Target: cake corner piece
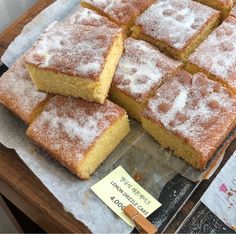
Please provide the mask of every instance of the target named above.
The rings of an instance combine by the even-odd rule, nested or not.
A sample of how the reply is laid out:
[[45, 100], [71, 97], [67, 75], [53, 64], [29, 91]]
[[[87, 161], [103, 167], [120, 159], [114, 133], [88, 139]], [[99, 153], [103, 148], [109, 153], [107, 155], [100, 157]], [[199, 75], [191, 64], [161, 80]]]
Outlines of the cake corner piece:
[[97, 27], [82, 25], [75, 25], [67, 23], [55, 23], [46, 30], [26, 56], [25, 61], [31, 77], [37, 89], [45, 92], [67, 96], [80, 97], [89, 101], [103, 103], [107, 97], [115, 70], [123, 51], [123, 34], [121, 30], [117, 28]]
[[89, 102], [79, 98], [66, 97], [60, 96], [55, 96], [46, 106], [42, 113], [38, 117], [29, 127], [27, 131], [27, 135], [35, 144], [39, 146], [51, 155], [55, 159], [70, 170], [73, 173], [82, 179], [88, 179], [124, 138], [129, 133], [130, 129], [127, 114], [123, 109], [108, 100], [107, 99], [103, 105], [96, 103]]
[[33, 83], [25, 66], [24, 60], [24, 56], [22, 56], [4, 73], [0, 79], [0, 101], [4, 106], [10, 110], [26, 124], [29, 125], [38, 115], [42, 110], [46, 104], [51, 98], [51, 95], [41, 92], [36, 91]]
[[[190, 0], [178, 0], [168, 1], [159, 0], [148, 8], [142, 15], [137, 18], [135, 25], [132, 29], [132, 37], [144, 40], [158, 47], [161, 51], [174, 58], [185, 62], [188, 57], [194, 50], [220, 23], [220, 12], [207, 6], [201, 4]], [[190, 22], [185, 24], [182, 22]], [[181, 11], [178, 9], [185, 9]]]
[[211, 159], [219, 147], [230, 133], [236, 127], [236, 100], [229, 91], [218, 83], [210, 80], [203, 73], [198, 73], [193, 76], [186, 72], [182, 71], [167, 81], [157, 90], [155, 95], [150, 99], [142, 113], [142, 125], [147, 132], [165, 148], [171, 149], [175, 155], [183, 159], [195, 168], [203, 170]]

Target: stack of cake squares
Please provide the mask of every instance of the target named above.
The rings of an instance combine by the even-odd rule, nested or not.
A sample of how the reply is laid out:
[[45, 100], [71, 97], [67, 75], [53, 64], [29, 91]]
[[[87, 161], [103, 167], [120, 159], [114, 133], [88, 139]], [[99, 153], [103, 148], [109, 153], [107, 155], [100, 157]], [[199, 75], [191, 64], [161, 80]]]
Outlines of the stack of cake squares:
[[236, 20], [233, 8], [235, 1], [187, 0], [82, 0], [80, 5], [72, 15], [61, 22], [55, 22], [47, 28], [31, 49], [16, 62], [0, 79], [0, 101], [20, 118], [29, 126], [26, 133], [29, 138], [72, 172], [82, 179], [88, 179], [126, 136], [130, 130], [128, 116], [141, 123], [144, 129], [163, 147], [172, 150], [175, 155], [183, 159], [195, 168], [204, 170], [216, 152], [236, 126], [236, 73], [235, 69], [236, 59]]

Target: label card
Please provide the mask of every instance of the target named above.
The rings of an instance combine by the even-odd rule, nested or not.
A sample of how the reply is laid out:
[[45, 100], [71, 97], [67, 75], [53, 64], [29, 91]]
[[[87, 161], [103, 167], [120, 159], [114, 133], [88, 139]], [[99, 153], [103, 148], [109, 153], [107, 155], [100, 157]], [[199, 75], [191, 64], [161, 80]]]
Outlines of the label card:
[[124, 214], [123, 209], [126, 205], [132, 204], [143, 216], [147, 217], [158, 208], [162, 205], [159, 202], [140, 186], [121, 166], [119, 166], [109, 174], [97, 183], [91, 187], [91, 188], [100, 199], [111, 209], [122, 219], [129, 225], [134, 228], [134, 225], [130, 219]]

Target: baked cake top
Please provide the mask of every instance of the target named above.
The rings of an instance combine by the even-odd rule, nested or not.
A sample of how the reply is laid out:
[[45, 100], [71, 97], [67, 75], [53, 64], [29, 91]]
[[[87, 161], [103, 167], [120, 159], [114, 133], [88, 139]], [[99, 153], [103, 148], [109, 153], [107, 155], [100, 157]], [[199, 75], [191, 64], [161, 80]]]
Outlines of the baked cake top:
[[196, 149], [202, 153], [206, 157], [218, 147], [229, 133], [229, 131], [236, 125], [236, 99], [232, 97], [229, 91], [216, 82], [209, 80], [206, 76], [201, 73], [198, 73], [193, 76], [186, 72], [182, 71], [170, 79], [166, 80], [162, 86], [157, 91], [154, 97], [150, 99], [142, 114], [144, 116], [163, 125], [167, 129], [184, 138]]
[[196, 2], [189, 0], [158, 0], [155, 4], [151, 5], [136, 21], [136, 25], [140, 26], [142, 30], [146, 35], [150, 36], [156, 40], [160, 40], [177, 49], [183, 49], [189, 42], [192, 38], [196, 36], [199, 32], [205, 25], [214, 15], [219, 14], [219, 12], [211, 8]]
[[189, 58], [189, 61], [208, 71], [214, 75], [220, 78], [231, 86], [236, 88], [236, 80], [235, 76], [236, 72], [236, 19], [232, 17], [228, 17], [205, 41], [201, 44]]
[[98, 81], [100, 73], [103, 69], [109, 51], [114, 42], [116, 36], [121, 33], [120, 29], [112, 28], [96, 27], [55, 22], [46, 30], [27, 54], [25, 59], [26, 63], [34, 65], [40, 68], [66, 74], [66, 75], [77, 76], [84, 78]]
[[0, 79], [0, 103], [2, 100], [3, 104], [6, 101], [10, 103], [17, 113], [17, 114], [21, 116], [25, 122], [29, 122], [29, 118], [33, 111], [37, 106], [39, 104], [47, 98], [47, 94], [42, 92], [36, 91], [33, 83], [25, 66], [23, 57], [20, 57], [15, 64], [11, 66], [11, 67], [8, 71], [4, 73]]
[[97, 139], [118, 119], [125, 114], [124, 110], [108, 100], [102, 105], [95, 103], [89, 102], [79, 98], [66, 97], [60, 96], [56, 96], [51, 99], [37, 119], [31, 124], [30, 129], [34, 134], [36, 142], [40, 142], [56, 154], [60, 155], [61, 160], [72, 166], [73, 165], [77, 165], [86, 155], [86, 154], [96, 142]]
[[93, 26], [98, 27], [105, 26], [113, 28], [119, 27], [117, 25], [111, 22], [105, 17], [98, 14], [96, 12], [86, 8], [80, 7], [66, 20], [67, 23], [74, 24], [80, 24], [89, 26]]
[[82, 2], [88, 3], [89, 4], [96, 8], [101, 12], [106, 15], [112, 20], [116, 22], [119, 25], [124, 25], [128, 23], [138, 16], [139, 15], [151, 4], [156, 0], [103, 0], [83, 0]]
[[173, 71], [183, 64], [169, 58], [160, 52], [155, 48], [148, 43], [140, 40], [136, 40], [131, 38], [127, 38], [124, 43], [124, 47], [125, 51], [120, 61], [116, 72], [113, 81], [112, 85], [141, 103], [147, 97], [151, 90], [161, 83], [165, 75]]

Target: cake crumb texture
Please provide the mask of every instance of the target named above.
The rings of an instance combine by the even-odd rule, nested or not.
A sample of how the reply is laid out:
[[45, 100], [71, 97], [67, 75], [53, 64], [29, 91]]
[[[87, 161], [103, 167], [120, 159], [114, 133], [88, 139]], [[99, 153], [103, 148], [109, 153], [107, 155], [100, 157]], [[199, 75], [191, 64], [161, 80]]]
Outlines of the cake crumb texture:
[[207, 163], [227, 136], [235, 126], [236, 122], [236, 100], [227, 89], [216, 82], [209, 80], [203, 73], [198, 73], [193, 76], [183, 71], [167, 81], [156, 91], [156, 95], [149, 100], [147, 105], [142, 113], [142, 122], [145, 129], [163, 146], [171, 149], [178, 156], [183, 158], [195, 168], [204, 169]]
[[90, 176], [103, 161], [114, 149], [127, 134], [129, 130], [129, 126], [127, 116], [124, 110], [108, 100], [102, 105], [95, 103], [88, 102], [79, 98], [78, 99], [70, 97], [56, 96], [46, 105], [46, 107], [36, 120], [32, 123], [27, 131], [28, 137], [48, 152], [57, 160], [81, 178], [86, 179]]
[[100, 15], [94, 11], [91, 10], [86, 8], [80, 7], [66, 20], [67, 23], [74, 24], [78, 24], [90, 26], [99, 27], [106, 27], [117, 28], [118, 26], [110, 21], [105, 17]]
[[103, 14], [104, 14], [119, 25], [123, 25], [127, 24], [143, 12], [148, 6], [154, 2], [154, 0], [131, 0], [127, 1], [121, 0], [82, 0], [82, 5], [85, 6], [90, 7], [93, 9], [97, 10]]
[[200, 71], [206, 73], [209, 77], [218, 81], [229, 88], [236, 94], [236, 79], [235, 75], [236, 71], [236, 19], [232, 17], [228, 17], [195, 51], [189, 58], [189, 61], [187, 65], [187, 70], [193, 73]]
[[0, 102], [9, 109], [13, 112], [27, 124], [31, 122], [41, 110], [44, 105], [50, 98], [46, 93], [36, 91], [33, 83], [25, 66], [24, 59], [25, 58], [21, 57], [17, 61], [8, 71], [4, 73], [0, 79]]

